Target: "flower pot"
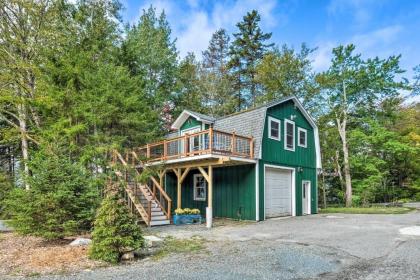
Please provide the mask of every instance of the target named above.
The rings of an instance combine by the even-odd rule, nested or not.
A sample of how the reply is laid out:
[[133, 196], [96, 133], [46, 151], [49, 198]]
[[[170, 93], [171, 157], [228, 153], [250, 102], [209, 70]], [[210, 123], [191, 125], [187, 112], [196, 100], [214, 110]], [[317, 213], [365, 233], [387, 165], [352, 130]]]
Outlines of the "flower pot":
[[173, 222], [175, 225], [190, 224], [201, 224], [202, 220], [202, 219], [201, 215], [197, 214], [199, 215], [174, 215], [173, 218]]

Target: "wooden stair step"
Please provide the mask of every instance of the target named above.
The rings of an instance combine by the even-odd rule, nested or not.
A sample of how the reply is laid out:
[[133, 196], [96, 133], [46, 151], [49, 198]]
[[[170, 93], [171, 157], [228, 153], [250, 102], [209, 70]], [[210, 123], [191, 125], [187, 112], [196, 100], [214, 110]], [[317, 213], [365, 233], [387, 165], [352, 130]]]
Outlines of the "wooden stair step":
[[151, 221], [150, 224], [152, 226], [166, 225], [170, 224], [170, 221], [168, 220], [161, 220], [157, 221]]
[[152, 216], [151, 220], [154, 221], [163, 220], [167, 220], [167, 217], [165, 215], [161, 215], [155, 216], [152, 215]]

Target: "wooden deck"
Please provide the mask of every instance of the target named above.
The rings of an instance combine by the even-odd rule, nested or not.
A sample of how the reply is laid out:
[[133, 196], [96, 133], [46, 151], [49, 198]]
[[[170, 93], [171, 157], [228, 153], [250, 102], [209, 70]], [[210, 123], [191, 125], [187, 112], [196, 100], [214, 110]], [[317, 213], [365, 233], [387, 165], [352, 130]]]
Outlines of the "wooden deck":
[[139, 157], [143, 158], [146, 163], [161, 162], [177, 159], [184, 159], [204, 155], [215, 155], [230, 156], [249, 159], [254, 159], [254, 141], [252, 137], [244, 136], [233, 133], [228, 133], [210, 128], [193, 134], [188, 134], [150, 144], [133, 150]]

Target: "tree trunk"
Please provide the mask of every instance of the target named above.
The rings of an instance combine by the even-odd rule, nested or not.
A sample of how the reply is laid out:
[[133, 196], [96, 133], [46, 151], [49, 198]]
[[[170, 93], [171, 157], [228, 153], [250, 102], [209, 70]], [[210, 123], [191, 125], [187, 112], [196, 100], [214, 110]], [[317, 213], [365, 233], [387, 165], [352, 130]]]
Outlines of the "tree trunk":
[[[30, 176], [28, 163], [29, 157], [29, 153], [28, 148], [29, 150], [27, 135], [26, 137], [27, 129], [27, 113], [23, 104], [19, 104], [21, 105], [18, 105], [18, 109], [19, 125], [21, 133], [21, 148], [24, 167], [24, 172], [25, 176]], [[29, 184], [26, 181], [27, 180], [25, 177], [25, 187], [28, 191], [30, 188]]]
[[[351, 207], [352, 205], [352, 188], [350, 170], [349, 158], [347, 142], [346, 136], [342, 141], [343, 147], [344, 167], [345, 182], [346, 188], [346, 207]], [[346, 134], [345, 130], [344, 132], [344, 136]]]

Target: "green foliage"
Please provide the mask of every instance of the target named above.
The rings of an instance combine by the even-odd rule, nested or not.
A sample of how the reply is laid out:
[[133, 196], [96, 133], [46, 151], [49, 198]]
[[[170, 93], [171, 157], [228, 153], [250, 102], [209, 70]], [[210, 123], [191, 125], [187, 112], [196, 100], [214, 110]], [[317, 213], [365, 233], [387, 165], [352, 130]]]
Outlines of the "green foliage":
[[256, 10], [252, 10], [243, 17], [243, 21], [237, 23], [238, 32], [233, 34], [235, 38], [230, 47], [229, 56], [230, 54], [229, 67], [233, 77], [236, 103], [236, 110], [238, 111], [251, 106], [255, 106], [257, 96], [259, 91], [256, 80], [256, 68], [259, 62], [273, 45], [264, 43], [271, 38], [272, 33], [264, 33], [261, 29], [259, 25], [261, 18]]
[[0, 171], [0, 218], [9, 218], [7, 217], [8, 215], [3, 211], [5, 210], [4, 203], [7, 197], [13, 188], [13, 184], [12, 184], [11, 180], [4, 172]]
[[303, 43], [300, 52], [298, 52], [284, 44], [281, 49], [276, 48], [265, 55], [256, 68], [256, 79], [262, 86], [264, 90], [257, 98], [258, 104], [263, 104], [282, 97], [294, 95], [302, 100], [304, 104], [310, 103], [313, 99], [312, 98], [317, 89], [314, 78], [315, 76], [313, 72], [309, 56], [316, 50], [310, 49]]
[[112, 185], [107, 190], [106, 196], [103, 200], [97, 213], [92, 234], [92, 244], [89, 252], [89, 256], [94, 259], [101, 260], [112, 263], [117, 263], [120, 259], [123, 253], [139, 249], [143, 243], [143, 239], [140, 227], [136, 223], [134, 218], [129, 211], [125, 202], [122, 196], [122, 188], [118, 185]]
[[31, 187], [29, 191], [21, 188], [15, 188], [11, 191], [6, 200], [6, 207], [7, 211], [11, 216], [11, 224], [19, 233], [40, 236], [49, 239], [61, 238], [65, 236], [74, 234], [90, 229], [99, 200], [98, 187], [95, 181], [85, 168], [79, 164], [71, 162], [67, 157], [55, 155], [45, 151], [41, 151], [34, 154], [29, 164], [31, 170], [33, 175], [27, 179]]

